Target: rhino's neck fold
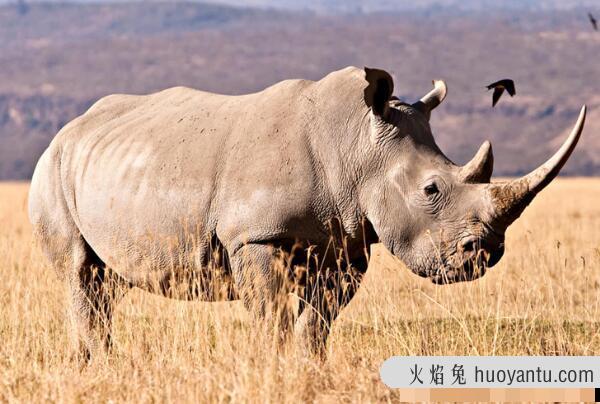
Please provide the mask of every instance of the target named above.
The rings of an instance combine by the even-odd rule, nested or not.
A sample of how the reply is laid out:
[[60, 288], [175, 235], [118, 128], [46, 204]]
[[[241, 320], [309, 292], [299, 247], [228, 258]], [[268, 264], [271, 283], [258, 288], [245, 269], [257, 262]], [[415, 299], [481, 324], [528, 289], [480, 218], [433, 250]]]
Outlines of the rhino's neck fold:
[[372, 147], [369, 139], [370, 127], [369, 110], [363, 99], [364, 79], [356, 72], [343, 70], [341, 74], [330, 75], [312, 89], [311, 99], [315, 100], [313, 106], [316, 110], [313, 116], [318, 117], [312, 122], [306, 122], [311, 152], [319, 179], [316, 183], [322, 187], [323, 197], [329, 200], [330, 211], [325, 215], [339, 218], [346, 233], [358, 237], [363, 233], [362, 223], [366, 215], [359, 202], [361, 189], [368, 174], [367, 161]]

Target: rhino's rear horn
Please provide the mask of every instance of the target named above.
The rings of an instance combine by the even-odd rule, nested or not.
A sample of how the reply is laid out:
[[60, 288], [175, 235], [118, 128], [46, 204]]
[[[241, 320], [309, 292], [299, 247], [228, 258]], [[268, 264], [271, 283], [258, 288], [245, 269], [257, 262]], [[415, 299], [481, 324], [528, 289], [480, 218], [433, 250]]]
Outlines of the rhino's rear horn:
[[417, 102], [411, 105], [416, 109], [423, 113], [429, 121], [432, 110], [438, 106], [445, 98], [447, 94], [447, 86], [443, 80], [433, 80], [434, 89], [432, 90]]
[[469, 183], [489, 183], [493, 172], [493, 163], [494, 161], [491, 143], [489, 141], [485, 141], [481, 146], [472, 160], [459, 169], [459, 178], [462, 182]]

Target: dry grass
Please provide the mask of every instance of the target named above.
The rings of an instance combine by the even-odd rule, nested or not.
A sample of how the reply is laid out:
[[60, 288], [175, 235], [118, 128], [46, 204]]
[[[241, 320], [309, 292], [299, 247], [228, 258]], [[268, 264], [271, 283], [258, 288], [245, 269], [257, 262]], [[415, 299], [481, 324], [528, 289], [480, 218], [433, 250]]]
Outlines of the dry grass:
[[380, 247], [375, 249], [373, 264], [358, 295], [335, 324], [326, 363], [313, 363], [288, 354], [277, 355], [270, 341], [252, 327], [240, 303], [184, 303], [133, 291], [120, 305], [115, 320], [116, 351], [105, 364], [99, 362], [81, 370], [70, 358], [65, 318], [65, 290], [38, 250], [33, 248], [26, 213], [27, 184], [2, 184], [0, 190], [0, 400], [121, 401], [245, 402], [350, 401], [380, 401], [396, 397], [379, 381], [378, 369], [383, 360], [394, 354], [401, 355], [600, 355], [600, 203], [600, 181], [592, 179], [556, 180], [508, 232], [506, 255], [499, 265], [477, 282], [448, 286], [435, 286], [413, 275]]

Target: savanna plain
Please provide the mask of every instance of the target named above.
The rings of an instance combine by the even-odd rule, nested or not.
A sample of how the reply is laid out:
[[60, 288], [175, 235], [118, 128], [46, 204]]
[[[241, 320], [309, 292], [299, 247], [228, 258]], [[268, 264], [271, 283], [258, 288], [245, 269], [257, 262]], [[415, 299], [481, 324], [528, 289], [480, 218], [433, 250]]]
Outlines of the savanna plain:
[[371, 265], [360, 292], [333, 326], [327, 357], [323, 362], [299, 358], [292, 349], [280, 351], [267, 333], [253, 326], [241, 303], [193, 303], [170, 300], [137, 290], [127, 295], [115, 314], [114, 351], [104, 359], [82, 367], [71, 355], [66, 313], [66, 289], [33, 242], [27, 215], [27, 183], [2, 183], [0, 187], [0, 401], [29, 401], [98, 402], [121, 401], [150, 402], [354, 402], [395, 401], [399, 397], [379, 381], [379, 365], [391, 355], [600, 355], [600, 179], [560, 179], [550, 184], [508, 231], [505, 257], [479, 281], [440, 287], [414, 275], [379, 245], [373, 248]]

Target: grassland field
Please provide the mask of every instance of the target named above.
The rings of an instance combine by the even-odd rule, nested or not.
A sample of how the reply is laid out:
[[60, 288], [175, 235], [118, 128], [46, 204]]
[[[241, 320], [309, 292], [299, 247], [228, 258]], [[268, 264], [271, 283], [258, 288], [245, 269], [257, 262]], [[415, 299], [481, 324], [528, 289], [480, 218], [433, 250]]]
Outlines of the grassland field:
[[373, 248], [371, 265], [362, 288], [333, 327], [325, 362], [306, 360], [290, 352], [278, 353], [273, 342], [253, 326], [241, 303], [193, 303], [170, 300], [137, 290], [127, 295], [115, 314], [115, 350], [107, 359], [82, 368], [72, 357], [66, 318], [66, 289], [33, 242], [27, 215], [27, 183], [0, 183], [0, 401], [127, 402], [369, 402], [398, 400], [397, 393], [385, 387], [379, 380], [379, 365], [391, 355], [600, 355], [600, 179], [558, 179], [536, 198], [520, 219], [508, 229], [505, 257], [479, 281], [440, 287], [415, 276], [379, 244]]

